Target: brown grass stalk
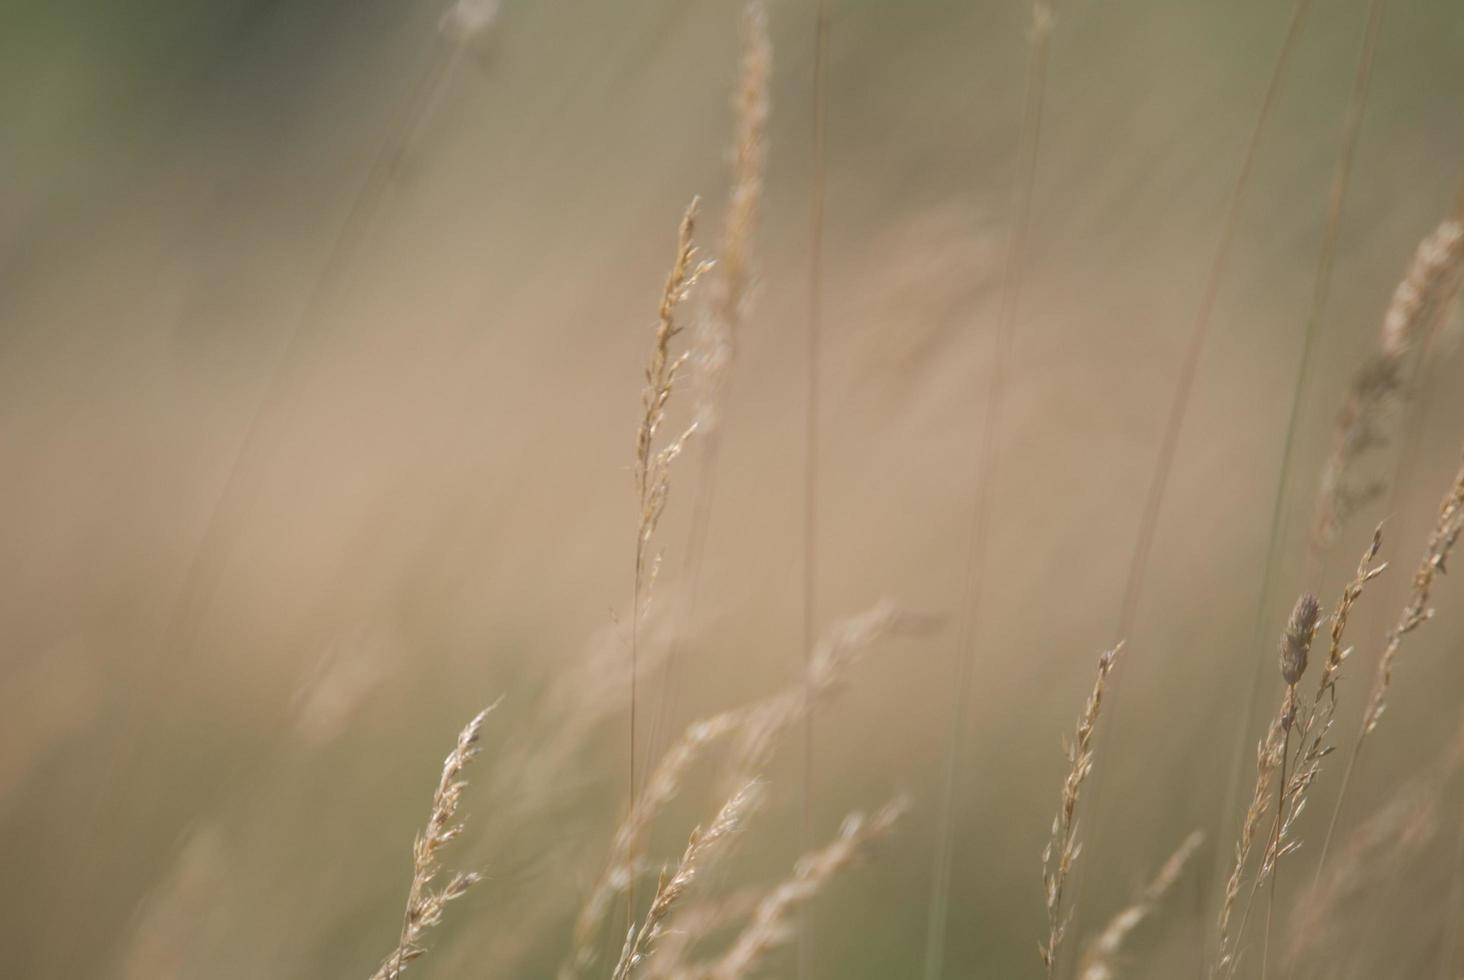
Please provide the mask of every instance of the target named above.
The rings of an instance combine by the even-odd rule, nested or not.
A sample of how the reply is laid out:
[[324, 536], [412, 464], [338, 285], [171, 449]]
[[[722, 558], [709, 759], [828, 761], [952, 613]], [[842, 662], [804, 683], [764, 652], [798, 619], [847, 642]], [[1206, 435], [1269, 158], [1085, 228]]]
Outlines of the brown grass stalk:
[[1122, 644], [1100, 654], [1095, 683], [1076, 726], [1073, 738], [1064, 745], [1070, 767], [1062, 785], [1060, 805], [1053, 822], [1051, 837], [1043, 852], [1043, 878], [1048, 924], [1046, 942], [1039, 944], [1039, 953], [1049, 978], [1054, 975], [1056, 959], [1071, 913], [1063, 907], [1063, 895], [1073, 865], [1081, 851], [1077, 836], [1077, 812], [1082, 787], [1093, 768], [1093, 737], [1101, 710], [1107, 682]]
[[1376, 729], [1386, 707], [1386, 697], [1391, 684], [1393, 670], [1404, 637], [1432, 618], [1434, 611], [1429, 604], [1436, 576], [1446, 573], [1448, 557], [1464, 526], [1464, 463], [1461, 464], [1450, 489], [1443, 499], [1435, 526], [1430, 535], [1425, 554], [1413, 578], [1411, 593], [1397, 623], [1389, 633], [1387, 643], [1378, 664], [1358, 740], [1358, 745]]
[[[1351, 651], [1345, 644], [1345, 631], [1351, 612], [1367, 584], [1386, 569], [1387, 563], [1374, 565], [1382, 541], [1379, 527], [1371, 539], [1329, 619], [1327, 656], [1321, 667], [1317, 686], [1309, 703], [1298, 696], [1296, 688], [1305, 670], [1317, 625], [1317, 603], [1308, 593], [1298, 601], [1282, 640], [1281, 667], [1286, 689], [1281, 712], [1270, 734], [1272, 758], [1279, 746], [1279, 777], [1272, 830], [1255, 875], [1251, 896], [1252, 903], [1261, 884], [1270, 879], [1265, 934], [1262, 952], [1262, 976], [1268, 971], [1271, 934], [1274, 926], [1277, 871], [1280, 859], [1300, 846], [1294, 835], [1295, 824], [1306, 808], [1310, 791], [1326, 759], [1336, 747], [1328, 741], [1334, 724], [1337, 701], [1336, 687], [1343, 663]], [[1227, 882], [1226, 903], [1233, 909], [1244, 870], [1246, 857], [1238, 847], [1236, 866]], [[1238, 961], [1237, 951], [1232, 950], [1228, 961], [1224, 960], [1227, 918], [1222, 921], [1222, 947], [1220, 969], [1233, 973]], [[1242, 831], [1254, 834], [1258, 815], [1254, 796]], [[1294, 768], [1289, 772], [1291, 735], [1298, 739]], [[1251, 909], [1248, 905], [1235, 940], [1238, 945]], [[1259, 762], [1257, 792], [1262, 789]]]
[[867, 819], [856, 813], [846, 818], [837, 837], [829, 844], [800, 858], [792, 874], [767, 893], [754, 911], [750, 922], [723, 955], [713, 963], [702, 967], [693, 967], [681, 975], [677, 980], [737, 980], [753, 975], [767, 954], [790, 938], [794, 916], [826, 887], [833, 878], [852, 864], [876, 842], [887, 835], [908, 807], [904, 799], [896, 799]]
[[639, 855], [654, 822], [680, 788], [686, 774], [713, 742], [732, 737], [731, 784], [741, 786], [761, 775], [779, 738], [807, 715], [816, 705], [839, 691], [849, 670], [866, 648], [886, 635], [917, 632], [927, 627], [926, 619], [901, 612], [892, 601], [883, 600], [864, 612], [834, 624], [820, 640], [808, 658], [809, 669], [806, 676], [764, 699], [692, 723], [664, 754], [614, 835], [606, 864], [576, 920], [571, 954], [559, 971], [560, 980], [586, 975], [600, 955], [599, 939], [612, 902], [627, 892], [643, 870]]
[[1314, 890], [1319, 884], [1362, 747], [1368, 735], [1377, 727], [1386, 706], [1386, 694], [1391, 685], [1393, 667], [1401, 648], [1402, 638], [1432, 618], [1433, 611], [1428, 605], [1436, 575], [1445, 572], [1448, 556], [1464, 524], [1464, 464], [1460, 466], [1449, 491], [1444, 497], [1423, 558], [1413, 578], [1411, 593], [1397, 624], [1389, 633], [1384, 652], [1380, 658], [1358, 736], [1353, 744], [1322, 843], [1312, 884]]
[[724, 712], [690, 725], [679, 739], [664, 755], [615, 833], [605, 867], [576, 919], [570, 955], [559, 971], [561, 980], [582, 976], [594, 967], [600, 952], [599, 942], [603, 925], [615, 900], [630, 892], [632, 883], [640, 875], [639, 855], [656, 818], [676, 795], [687, 773], [708, 746], [738, 729], [746, 720], [747, 710]]
[[422, 941], [426, 932], [438, 924], [448, 903], [462, 897], [471, 886], [481, 879], [475, 872], [455, 872], [443, 887], [434, 890], [432, 884], [441, 870], [438, 852], [462, 833], [462, 824], [455, 822], [465, 784], [463, 777], [467, 764], [476, 756], [483, 723], [495, 704], [476, 715], [459, 734], [455, 747], [445, 759], [438, 785], [433, 795], [430, 815], [426, 827], [413, 844], [413, 872], [398, 943], [372, 976], [372, 980], [396, 980], [408, 964], [426, 953]]
[[[660, 302], [652, 352], [646, 369], [642, 403], [643, 410], [635, 441], [634, 478], [640, 510], [635, 552], [630, 633], [628, 752], [628, 792], [633, 805], [638, 789], [636, 774], [640, 620], [654, 583], [659, 560], [651, 555], [651, 543], [669, 495], [671, 463], [680, 455], [696, 427], [695, 423], [668, 442], [659, 440], [669, 400], [689, 356], [687, 352], [672, 354], [672, 343], [684, 330], [677, 320], [677, 310], [708, 266], [698, 260], [693, 236], [699, 200], [693, 199], [683, 215], [678, 232], [676, 254]], [[629, 889], [627, 918], [634, 920], [634, 882]]]
[[[1219, 922], [1220, 948], [1212, 970], [1212, 976], [1233, 975], [1238, 965], [1238, 947], [1253, 908], [1260, 885], [1273, 874], [1285, 842], [1282, 837], [1289, 786], [1287, 772], [1290, 738], [1301, 708], [1297, 694], [1297, 686], [1307, 667], [1310, 650], [1319, 621], [1319, 605], [1314, 595], [1306, 592], [1297, 600], [1281, 638], [1279, 665], [1285, 687], [1279, 711], [1257, 749], [1257, 776], [1254, 791], [1244, 817], [1231, 872], [1227, 879]], [[1229, 931], [1230, 920], [1236, 906], [1256, 836], [1270, 800], [1270, 786], [1276, 780], [1276, 805], [1271, 830], [1253, 879], [1251, 894], [1233, 938]]]
[[[1295, 0], [1237, 171], [1228, 196], [1219, 233], [1166, 413], [1163, 433], [1146, 489], [1135, 540], [1125, 575], [1114, 635], [1120, 638], [1131, 635], [1137, 617], [1162, 512], [1202, 358], [1211, 330], [1220, 289], [1230, 264], [1243, 211], [1264, 140], [1279, 103], [1281, 91], [1310, 15], [1313, 0]], [[1224, 806], [1228, 810], [1240, 790], [1244, 751], [1238, 751], [1228, 772]], [[1101, 811], [1105, 784], [1102, 766], [1091, 792], [1093, 810]], [[1116, 741], [1122, 715], [1115, 704], [1107, 743]], [[1249, 728], [1252, 708], [1247, 703], [1243, 731]]]
[[752, 780], [730, 796], [709, 826], [704, 831], [699, 828], [693, 832], [674, 873], [662, 878], [645, 918], [638, 928], [632, 927], [628, 932], [624, 947], [612, 975], [612, 980], [628, 980], [648, 957], [653, 954], [673, 912], [697, 879], [706, 872], [723, 846], [742, 829], [748, 814], [761, 802], [761, 784]]
[[650, 751], [654, 755], [669, 723], [670, 707], [674, 702], [683, 633], [697, 611], [721, 445], [721, 414], [728, 397], [730, 374], [742, 325], [751, 307], [754, 239], [760, 215], [765, 182], [772, 54], [765, 4], [760, 0], [748, 0], [740, 10], [741, 57], [732, 102], [734, 121], [731, 186], [722, 215], [715, 274], [710, 277], [708, 310], [695, 321], [691, 363], [695, 393], [694, 420], [701, 446], [684, 554], [682, 594], [674, 609], [660, 685], [660, 704], [649, 735]]

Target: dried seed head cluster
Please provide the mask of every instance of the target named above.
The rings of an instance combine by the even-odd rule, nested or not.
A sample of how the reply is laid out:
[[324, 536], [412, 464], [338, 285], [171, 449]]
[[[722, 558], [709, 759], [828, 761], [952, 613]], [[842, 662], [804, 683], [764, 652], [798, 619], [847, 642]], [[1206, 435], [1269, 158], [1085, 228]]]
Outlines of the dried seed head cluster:
[[[1319, 623], [1319, 605], [1315, 596], [1307, 592], [1297, 600], [1281, 640], [1281, 672], [1286, 685], [1278, 713], [1257, 748], [1256, 783], [1241, 826], [1231, 871], [1226, 881], [1218, 923], [1219, 946], [1211, 977], [1233, 975], [1238, 965], [1238, 945], [1260, 884], [1275, 874], [1279, 860], [1300, 846], [1293, 833], [1297, 821], [1305, 809], [1311, 788], [1320, 773], [1323, 760], [1335, 749], [1328, 741], [1336, 709], [1336, 684], [1342, 664], [1349, 652], [1343, 645], [1346, 622], [1365, 585], [1384, 570], [1387, 564], [1372, 565], [1381, 546], [1380, 528], [1371, 540], [1331, 617], [1329, 650], [1315, 694], [1309, 703], [1298, 696], [1296, 687], [1306, 669], [1310, 648]], [[1271, 830], [1255, 868], [1251, 896], [1235, 936], [1231, 934], [1230, 926], [1278, 770], [1280, 775]], [[1294, 771], [1287, 773], [1291, 734], [1299, 739]]]
[[699, 876], [705, 873], [723, 844], [741, 830], [748, 815], [762, 801], [761, 783], [753, 781], [740, 788], [730, 796], [706, 830], [694, 830], [674, 874], [662, 878], [645, 918], [640, 926], [629, 931], [619, 960], [612, 974], [613, 980], [627, 980], [635, 970], [654, 950], [674, 910]]
[[1063, 893], [1073, 864], [1079, 856], [1076, 813], [1082, 787], [1093, 767], [1093, 740], [1107, 682], [1122, 648], [1120, 644], [1100, 655], [1096, 680], [1071, 740], [1065, 746], [1069, 769], [1063, 783], [1059, 810], [1053, 821], [1051, 837], [1043, 852], [1043, 881], [1048, 920], [1048, 934], [1045, 942], [1039, 944], [1039, 954], [1050, 978], [1054, 973], [1057, 953], [1065, 933], [1068, 913], [1063, 909]]
[[1336, 747], [1328, 741], [1335, 718], [1336, 702], [1336, 684], [1342, 663], [1350, 651], [1343, 646], [1345, 628], [1351, 609], [1360, 597], [1366, 584], [1386, 569], [1387, 564], [1372, 565], [1381, 546], [1381, 529], [1378, 528], [1360, 560], [1353, 578], [1344, 588], [1342, 596], [1331, 616], [1329, 652], [1315, 694], [1309, 705], [1294, 696], [1290, 698], [1298, 749], [1294, 769], [1282, 788], [1284, 809], [1279, 828], [1263, 861], [1263, 873], [1268, 872], [1278, 859], [1296, 846], [1291, 837], [1294, 824], [1305, 808], [1311, 786], [1319, 774], [1322, 762]]
[[728, 711], [694, 723], [664, 755], [616, 832], [604, 870], [581, 910], [575, 924], [571, 955], [558, 972], [561, 980], [583, 975], [594, 966], [600, 952], [601, 929], [615, 900], [627, 892], [639, 871], [637, 859], [655, 818], [677, 793], [686, 774], [709, 745], [735, 731], [745, 722], [746, 711]]
[[373, 980], [395, 980], [407, 964], [423, 955], [422, 937], [427, 930], [438, 924], [447, 903], [461, 897], [481, 876], [472, 872], [456, 872], [443, 887], [434, 890], [431, 886], [439, 871], [438, 851], [461, 834], [462, 826], [455, 821], [462, 794], [467, 785], [463, 777], [467, 764], [476, 756], [483, 723], [495, 704], [476, 715], [459, 734], [456, 746], [447, 757], [433, 798], [431, 812], [424, 832], [415, 839], [413, 850], [413, 873], [398, 944], [373, 975]]
[[688, 356], [685, 352], [674, 356], [671, 351], [672, 341], [684, 331], [677, 321], [677, 310], [709, 265], [698, 260], [693, 238], [699, 201], [694, 199], [685, 211], [679, 227], [676, 255], [661, 298], [652, 355], [646, 369], [643, 396], [643, 414], [637, 430], [634, 474], [641, 510], [638, 544], [638, 568], [664, 509], [669, 486], [670, 465], [680, 453], [695, 428], [694, 424], [679, 436], [660, 448], [656, 446], [658, 434], [665, 420], [666, 406]]
[[1315, 595], [1309, 592], [1303, 594], [1296, 602], [1281, 640], [1280, 653], [1280, 671], [1287, 685], [1294, 687], [1300, 680], [1307, 667], [1309, 653], [1319, 619], [1319, 603]]
[[1317, 705], [1326, 697], [1330, 702], [1330, 709], [1334, 711], [1336, 706], [1336, 681], [1343, 662], [1352, 650], [1344, 645], [1344, 635], [1351, 610], [1361, 595], [1365, 584], [1388, 568], [1388, 562], [1373, 565], [1381, 547], [1382, 539], [1382, 530], [1380, 525], [1375, 530], [1369, 547], [1364, 553], [1358, 565], [1353, 579], [1344, 589], [1343, 595], [1330, 620], [1328, 657], [1322, 668], [1316, 695]]
[[1464, 463], [1461, 463], [1450, 489], [1444, 497], [1422, 561], [1414, 575], [1411, 594], [1398, 622], [1390, 632], [1387, 644], [1380, 659], [1364, 717], [1364, 723], [1359, 742], [1375, 729], [1386, 707], [1386, 695], [1391, 683], [1392, 671], [1404, 637], [1432, 618], [1433, 612], [1429, 602], [1436, 576], [1446, 573], [1447, 558], [1464, 528]]

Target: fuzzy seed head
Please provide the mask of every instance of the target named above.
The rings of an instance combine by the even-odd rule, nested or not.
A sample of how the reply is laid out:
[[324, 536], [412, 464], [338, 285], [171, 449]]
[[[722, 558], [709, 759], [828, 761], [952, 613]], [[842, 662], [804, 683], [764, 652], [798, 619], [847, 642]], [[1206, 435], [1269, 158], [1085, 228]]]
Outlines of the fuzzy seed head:
[[1305, 671], [1312, 642], [1319, 620], [1319, 603], [1315, 595], [1309, 592], [1303, 594], [1296, 602], [1281, 640], [1280, 649], [1280, 667], [1283, 678], [1290, 687], [1296, 685]]

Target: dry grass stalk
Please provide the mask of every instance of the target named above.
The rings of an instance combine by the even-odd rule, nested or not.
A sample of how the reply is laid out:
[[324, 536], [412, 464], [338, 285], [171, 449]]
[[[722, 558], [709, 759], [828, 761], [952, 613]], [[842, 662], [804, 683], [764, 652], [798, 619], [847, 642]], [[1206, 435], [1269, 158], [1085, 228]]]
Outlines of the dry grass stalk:
[[1073, 865], [1082, 849], [1077, 839], [1077, 810], [1082, 787], [1093, 768], [1093, 740], [1107, 682], [1122, 645], [1100, 654], [1096, 680], [1076, 727], [1073, 739], [1064, 745], [1070, 768], [1062, 786], [1060, 807], [1053, 823], [1051, 837], [1043, 852], [1043, 877], [1048, 923], [1048, 935], [1045, 943], [1039, 944], [1039, 954], [1049, 977], [1053, 976], [1057, 953], [1063, 939], [1070, 913], [1063, 910], [1063, 893]]
[[[1268, 878], [1271, 882], [1262, 963], [1263, 978], [1269, 961], [1269, 943], [1273, 921], [1278, 858], [1295, 848], [1289, 836], [1293, 821], [1304, 807], [1307, 792], [1319, 771], [1320, 762], [1332, 749], [1324, 743], [1325, 730], [1310, 738], [1316, 717], [1315, 704], [1321, 701], [1324, 691], [1333, 692], [1338, 666], [1334, 666], [1331, 647], [1328, 660], [1332, 676], [1321, 681], [1311, 709], [1303, 704], [1296, 689], [1304, 674], [1319, 623], [1320, 605], [1314, 594], [1304, 593], [1297, 601], [1281, 638], [1279, 666], [1285, 688], [1280, 711], [1268, 734], [1269, 766], [1273, 771], [1279, 764], [1276, 803], [1271, 832], [1255, 874], [1249, 901], [1240, 922], [1228, 960], [1224, 944], [1227, 937], [1222, 933], [1221, 967], [1233, 975], [1238, 965], [1238, 948], [1260, 887]], [[1296, 772], [1288, 779], [1292, 730], [1305, 728], [1300, 736], [1303, 752]], [[1257, 795], [1248, 809], [1244, 829], [1254, 834], [1257, 800], [1261, 800], [1262, 766], [1258, 759]], [[1232, 910], [1239, 881], [1234, 871], [1227, 885], [1226, 900]], [[1243, 874], [1245, 863], [1238, 861], [1236, 869]], [[1344, 653], [1337, 653], [1336, 664], [1340, 665]], [[1263, 780], [1268, 783], [1271, 775], [1268, 771]], [[1343, 598], [1349, 611], [1352, 603]]]
[[715, 431], [719, 418], [718, 409], [727, 370], [734, 355], [736, 336], [747, 310], [752, 274], [752, 243], [758, 220], [764, 190], [767, 149], [766, 132], [770, 109], [769, 87], [772, 69], [772, 53], [766, 6], [761, 0], [748, 0], [741, 8], [739, 24], [742, 54], [733, 102], [735, 126], [732, 184], [724, 215], [717, 255], [718, 273], [713, 283], [709, 314], [700, 321], [697, 347], [700, 392], [696, 415], [697, 425], [707, 432]]
[[[1285, 687], [1280, 708], [1257, 749], [1257, 776], [1253, 794], [1243, 820], [1231, 872], [1227, 879], [1218, 923], [1219, 947], [1211, 976], [1232, 975], [1238, 964], [1238, 944], [1244, 932], [1259, 887], [1272, 873], [1284, 843], [1282, 836], [1288, 792], [1287, 767], [1290, 734], [1297, 721], [1300, 706], [1296, 688], [1308, 664], [1309, 653], [1319, 621], [1319, 604], [1313, 594], [1305, 593], [1297, 600], [1281, 638], [1279, 665]], [[1250, 861], [1250, 855], [1270, 798], [1270, 786], [1278, 770], [1276, 805], [1271, 831], [1253, 880], [1251, 895], [1235, 935], [1231, 936], [1229, 926]]]
[[764, 889], [757, 887], [746, 887], [726, 895], [703, 897], [693, 904], [683, 906], [674, 918], [672, 927], [665, 930], [654, 956], [647, 962], [645, 976], [649, 980], [672, 980], [690, 975], [692, 969], [690, 954], [699, 942], [748, 918], [758, 907], [764, 896]]
[[[1279, 669], [1287, 686], [1282, 718], [1283, 730], [1281, 764], [1273, 831], [1252, 891], [1252, 901], [1261, 881], [1270, 878], [1261, 973], [1262, 980], [1267, 976], [1274, 917], [1278, 860], [1299, 845], [1290, 840], [1290, 832], [1294, 819], [1304, 808], [1307, 792], [1319, 771], [1321, 761], [1332, 749], [1325, 742], [1326, 728], [1308, 740], [1317, 713], [1303, 705], [1297, 697], [1296, 688], [1307, 667], [1309, 654], [1319, 623], [1320, 604], [1314, 595], [1305, 592], [1297, 601], [1282, 640]], [[1302, 749], [1296, 770], [1289, 780], [1287, 775], [1291, 733], [1304, 727], [1306, 731], [1298, 735]], [[1335, 689], [1335, 675], [1330, 682]], [[1320, 687], [1316, 698], [1321, 698]]]
[[1384, 317], [1379, 351], [1358, 371], [1336, 424], [1333, 448], [1324, 469], [1312, 535], [1314, 552], [1326, 548], [1349, 515], [1378, 497], [1386, 487], [1381, 480], [1361, 482], [1355, 474], [1360, 459], [1372, 450], [1389, 444], [1389, 414], [1402, 398], [1415, 350], [1429, 334], [1458, 291], [1464, 264], [1464, 227], [1458, 210], [1423, 239], [1395, 292]]
[[1319, 706], [1324, 696], [1335, 709], [1336, 698], [1335, 684], [1344, 659], [1350, 655], [1351, 649], [1344, 646], [1344, 633], [1353, 606], [1360, 597], [1365, 584], [1388, 568], [1387, 561], [1377, 566], [1373, 565], [1382, 543], [1382, 530], [1380, 526], [1375, 529], [1369, 546], [1359, 561], [1354, 577], [1344, 589], [1343, 595], [1330, 620], [1328, 657], [1323, 666], [1314, 703]]
[[677, 310], [708, 266], [697, 261], [693, 237], [698, 201], [694, 198], [684, 213], [679, 227], [676, 255], [662, 295], [651, 357], [645, 372], [646, 384], [643, 394], [643, 413], [636, 437], [635, 454], [635, 483], [641, 509], [636, 542], [630, 632], [629, 750], [629, 791], [633, 800], [637, 791], [636, 770], [637, 736], [637, 692], [639, 668], [639, 625], [654, 579], [657, 562], [650, 559], [650, 544], [667, 501], [671, 465], [695, 430], [695, 424], [670, 441], [658, 447], [658, 436], [665, 419], [666, 406], [689, 354], [671, 354], [672, 341], [684, 330], [676, 321]]
[[1189, 835], [1169, 858], [1150, 882], [1146, 884], [1130, 904], [1111, 920], [1102, 932], [1089, 943], [1080, 963], [1078, 974], [1079, 980], [1113, 980], [1117, 975], [1117, 963], [1128, 937], [1141, 923], [1155, 912], [1164, 897], [1177, 881], [1191, 857], [1203, 842], [1204, 834], [1197, 830]]
[[1294, 703], [1295, 719], [1292, 727], [1299, 743], [1294, 771], [1283, 783], [1281, 790], [1284, 806], [1281, 820], [1263, 862], [1261, 875], [1271, 874], [1278, 859], [1300, 846], [1291, 836], [1296, 821], [1305, 809], [1310, 789], [1320, 772], [1322, 762], [1336, 747], [1328, 741], [1335, 719], [1337, 682], [1342, 664], [1352, 651], [1344, 645], [1345, 630], [1352, 608], [1360, 597], [1366, 584], [1386, 570], [1387, 562], [1373, 565], [1381, 545], [1381, 527], [1375, 532], [1357, 567], [1353, 578], [1344, 588], [1342, 596], [1330, 618], [1328, 656], [1323, 666], [1316, 691], [1310, 704]]
[[735, 980], [752, 975], [767, 954], [791, 937], [794, 915], [818, 894], [832, 879], [865, 853], [873, 843], [886, 836], [908, 807], [906, 801], [897, 798], [866, 820], [860, 813], [847, 817], [837, 837], [825, 847], [805, 855], [796, 862], [793, 874], [769, 891], [754, 910], [751, 920], [724, 955], [709, 965], [688, 968], [677, 980]]
[[662, 295], [651, 356], [645, 372], [646, 385], [642, 395], [643, 412], [636, 436], [634, 478], [640, 506], [640, 519], [637, 538], [635, 592], [632, 616], [638, 618], [650, 583], [647, 578], [649, 546], [664, 509], [669, 490], [670, 465], [681, 453], [687, 440], [695, 430], [695, 423], [675, 438], [658, 448], [657, 439], [665, 420], [666, 406], [689, 354], [672, 355], [672, 342], [684, 331], [677, 321], [677, 310], [708, 266], [698, 260], [693, 238], [698, 201], [694, 199], [685, 211], [679, 227], [676, 256]]
[[[628, 892], [643, 870], [639, 855], [653, 822], [679, 790], [684, 777], [710, 743], [730, 735], [738, 740], [732, 752], [733, 785], [741, 785], [756, 777], [765, 766], [779, 737], [806, 715], [817, 702], [837, 693], [847, 672], [860, 653], [879, 638], [901, 630], [912, 632], [926, 627], [925, 619], [900, 612], [893, 602], [884, 599], [865, 612], [831, 626], [812, 653], [808, 676], [761, 700], [693, 723], [663, 756], [615, 833], [607, 863], [576, 921], [572, 953], [558, 974], [562, 980], [587, 974], [600, 954], [599, 941], [604, 922], [615, 900]], [[805, 691], [813, 691], [815, 698], [805, 697]]]
[[639, 927], [630, 930], [618, 962], [612, 974], [613, 980], [628, 980], [642, 963], [654, 952], [673, 912], [696, 880], [710, 865], [720, 847], [742, 829], [745, 819], [761, 799], [761, 785], [752, 780], [730, 796], [708, 828], [694, 830], [674, 874], [663, 876], [644, 920]]
[[1318, 887], [1356, 765], [1366, 738], [1377, 726], [1386, 707], [1386, 695], [1391, 683], [1393, 666], [1400, 650], [1402, 638], [1432, 617], [1433, 610], [1427, 606], [1435, 577], [1446, 570], [1447, 558], [1464, 524], [1464, 464], [1460, 466], [1449, 492], [1445, 495], [1423, 559], [1414, 577], [1409, 599], [1395, 627], [1389, 632], [1387, 644], [1380, 658], [1358, 736], [1353, 745], [1322, 844], [1313, 881], [1313, 888]]
[[748, 311], [753, 247], [765, 180], [772, 55], [765, 4], [760, 0], [748, 0], [740, 12], [741, 58], [733, 99], [734, 133], [731, 187], [722, 217], [716, 274], [711, 278], [709, 312], [697, 318], [693, 354], [696, 395], [693, 418], [702, 445], [685, 551], [685, 581], [682, 601], [677, 604], [661, 682], [661, 706], [652, 725], [649, 739], [652, 755], [658, 750], [662, 734], [669, 722], [682, 625], [695, 615], [720, 455], [720, 409], [740, 327]]
[[605, 868], [576, 920], [571, 957], [559, 970], [561, 980], [582, 975], [592, 968], [599, 955], [601, 930], [615, 900], [628, 892], [639, 872], [638, 857], [654, 820], [680, 789], [683, 778], [707, 746], [734, 731], [744, 723], [747, 711], [724, 712], [692, 724], [662, 758], [626, 817], [617, 829]]
[[1230, 931], [1230, 924], [1238, 899], [1257, 833], [1266, 812], [1270, 796], [1270, 787], [1282, 754], [1282, 731], [1281, 721], [1286, 709], [1284, 704], [1276, 719], [1272, 721], [1264, 738], [1258, 743], [1256, 755], [1257, 775], [1252, 797], [1247, 807], [1236, 844], [1234, 860], [1225, 885], [1218, 921], [1218, 952], [1211, 971], [1211, 977], [1218, 977], [1232, 969], [1236, 958]]
[[466, 784], [462, 777], [467, 765], [477, 753], [482, 726], [496, 703], [475, 716], [460, 733], [455, 747], [445, 760], [439, 782], [433, 796], [431, 811], [425, 830], [416, 838], [413, 848], [413, 873], [398, 944], [372, 976], [372, 980], [396, 980], [407, 964], [426, 953], [421, 941], [425, 932], [439, 923], [446, 904], [463, 896], [481, 877], [474, 872], [456, 872], [442, 888], [434, 890], [432, 884], [440, 870], [438, 851], [461, 834], [462, 825], [454, 822]]
[[1358, 741], [1359, 745], [1376, 727], [1386, 707], [1386, 695], [1390, 686], [1393, 668], [1401, 646], [1402, 639], [1433, 616], [1429, 601], [1436, 576], [1446, 572], [1447, 559], [1464, 526], [1464, 464], [1462, 462], [1451, 487], [1444, 498], [1423, 559], [1413, 578], [1412, 591], [1398, 622], [1389, 634], [1387, 643], [1378, 665]]

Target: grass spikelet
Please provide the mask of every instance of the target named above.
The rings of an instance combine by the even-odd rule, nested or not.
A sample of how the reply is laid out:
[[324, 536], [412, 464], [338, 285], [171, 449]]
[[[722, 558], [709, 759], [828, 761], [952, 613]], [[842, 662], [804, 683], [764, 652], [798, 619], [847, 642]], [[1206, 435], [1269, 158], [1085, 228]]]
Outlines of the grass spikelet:
[[1362, 481], [1355, 475], [1361, 458], [1389, 442], [1388, 414], [1402, 397], [1414, 351], [1457, 294], [1464, 265], [1464, 224], [1458, 209], [1422, 240], [1385, 313], [1378, 352], [1358, 370], [1336, 423], [1332, 451], [1323, 469], [1321, 490], [1312, 527], [1313, 550], [1325, 549], [1349, 515], [1378, 497], [1386, 487], [1381, 481]]
[[1403, 637], [1412, 632], [1433, 616], [1429, 602], [1436, 576], [1446, 573], [1448, 557], [1464, 526], [1464, 463], [1461, 463], [1450, 489], [1443, 499], [1435, 526], [1430, 535], [1425, 554], [1414, 576], [1410, 596], [1397, 623], [1388, 635], [1388, 642], [1379, 661], [1358, 741], [1359, 745], [1377, 726], [1386, 706], [1386, 695], [1391, 683], [1393, 667], [1400, 650]]
[[1130, 934], [1157, 910], [1159, 904], [1181, 875], [1189, 860], [1204, 841], [1204, 834], [1197, 829], [1187, 837], [1167, 860], [1153, 879], [1144, 886], [1129, 905], [1113, 918], [1099, 935], [1089, 943], [1080, 963], [1078, 974], [1079, 980], [1113, 980], [1117, 975], [1117, 961]]
[[669, 876], [663, 876], [644, 920], [639, 927], [629, 930], [622, 952], [612, 975], [613, 980], [627, 980], [653, 952], [674, 911], [698, 877], [708, 869], [720, 848], [742, 828], [748, 815], [761, 800], [761, 784], [752, 780], [732, 794], [704, 832], [699, 828], [693, 832], [674, 873]]
[[1107, 682], [1122, 645], [1100, 654], [1096, 680], [1071, 740], [1065, 744], [1069, 770], [1062, 787], [1060, 807], [1053, 823], [1051, 837], [1043, 852], [1043, 879], [1048, 922], [1047, 940], [1039, 946], [1039, 954], [1049, 977], [1053, 976], [1057, 953], [1065, 933], [1070, 912], [1063, 909], [1063, 893], [1073, 865], [1082, 850], [1077, 838], [1077, 809], [1083, 784], [1091, 772], [1093, 764], [1093, 738]]
[[908, 807], [904, 799], [896, 799], [867, 819], [861, 814], [853, 814], [846, 818], [837, 837], [825, 847], [807, 854], [798, 860], [792, 874], [767, 893], [753, 912], [751, 920], [724, 955], [714, 963], [704, 968], [691, 968], [680, 980], [735, 980], [752, 975], [766, 955], [792, 937], [794, 914], [810, 902], [832, 879], [866, 853], [873, 844], [887, 835]]
[[466, 784], [463, 775], [467, 765], [477, 754], [483, 724], [496, 703], [478, 714], [461, 730], [454, 748], [445, 759], [439, 783], [434, 793], [430, 815], [424, 831], [416, 838], [413, 848], [413, 871], [398, 944], [372, 976], [372, 980], [395, 980], [408, 964], [426, 953], [421, 943], [426, 931], [438, 924], [447, 904], [461, 897], [481, 876], [472, 872], [455, 872], [443, 887], [434, 890], [431, 885], [440, 871], [438, 851], [461, 834], [462, 827], [455, 819]]

